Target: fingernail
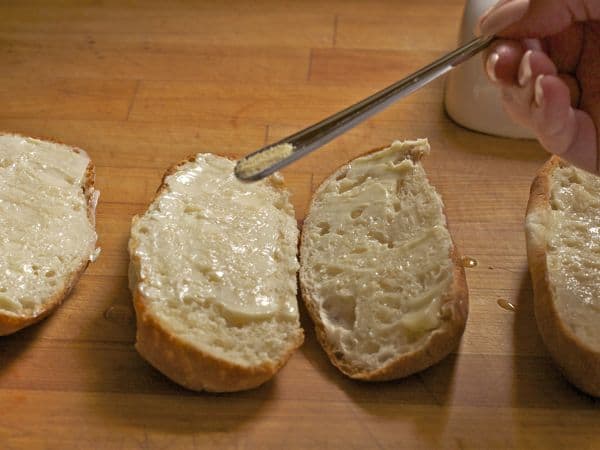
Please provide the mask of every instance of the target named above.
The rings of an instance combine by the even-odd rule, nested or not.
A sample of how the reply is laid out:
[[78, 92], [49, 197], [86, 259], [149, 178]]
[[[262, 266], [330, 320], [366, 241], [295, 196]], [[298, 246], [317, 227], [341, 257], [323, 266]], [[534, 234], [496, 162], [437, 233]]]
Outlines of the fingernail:
[[540, 39], [534, 38], [527, 38], [522, 40], [522, 45], [523, 43], [524, 48], [531, 50], [543, 51], [543, 47], [541, 42]]
[[528, 50], [523, 56], [519, 66], [518, 75], [518, 82], [521, 87], [525, 86], [530, 80], [532, 75], [531, 62], [530, 60], [532, 52], [531, 50]]
[[499, 59], [499, 54], [495, 52], [492, 52], [489, 56], [486, 61], [486, 65], [485, 65], [488, 76], [493, 82], [498, 82], [498, 79], [495, 72], [495, 67]]
[[501, 31], [521, 19], [526, 13], [529, 7], [529, 0], [512, 0], [495, 8], [486, 16], [484, 16], [480, 23], [479, 27], [483, 35], [492, 35]]
[[544, 76], [545, 75], [540, 75], [536, 78], [535, 82], [534, 91], [534, 98], [535, 104], [539, 107], [543, 106], [544, 99], [543, 86], [542, 88], [541, 82]]
[[480, 26], [483, 21], [485, 21], [488, 16], [494, 11], [503, 5], [512, 0], [501, 0], [496, 3], [488, 8], [480, 17], [476, 25], [475, 30], [475, 35], [480, 35], [481, 31]]

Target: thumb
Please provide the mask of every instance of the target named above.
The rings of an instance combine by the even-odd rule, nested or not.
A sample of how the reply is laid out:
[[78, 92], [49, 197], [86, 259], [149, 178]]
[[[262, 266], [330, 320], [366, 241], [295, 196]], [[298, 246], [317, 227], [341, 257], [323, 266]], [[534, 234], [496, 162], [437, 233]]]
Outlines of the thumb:
[[503, 37], [519, 39], [524, 38], [541, 38], [559, 33], [569, 27], [573, 22], [593, 20], [600, 20], [600, 2], [596, 0], [501, 0], [480, 18], [479, 27], [482, 34], [487, 35], [496, 34]]

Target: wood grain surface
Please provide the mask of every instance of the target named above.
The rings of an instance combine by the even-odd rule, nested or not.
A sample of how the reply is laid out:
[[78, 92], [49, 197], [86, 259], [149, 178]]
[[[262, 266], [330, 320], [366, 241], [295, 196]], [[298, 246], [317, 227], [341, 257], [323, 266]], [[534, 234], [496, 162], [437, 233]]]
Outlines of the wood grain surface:
[[[400, 139], [429, 137], [433, 154], [424, 162], [432, 181], [444, 198], [450, 225], [462, 253], [477, 260], [477, 266], [466, 270], [472, 308], [460, 349], [438, 365], [408, 379], [376, 385], [350, 381], [333, 368], [318, 345], [304, 310], [300, 311], [307, 341], [274, 380], [254, 391], [223, 395], [192, 393], [172, 383], [142, 360], [133, 347], [135, 327], [127, 279], [127, 241], [131, 216], [144, 210], [167, 166], [195, 152], [211, 151], [237, 157], [312, 123], [398, 79], [455, 46], [463, 4], [460, 0], [383, 1], [334, 0], [324, 1], [249, 1], [5, 0], [0, 3], [0, 129], [60, 141], [86, 149], [97, 165], [97, 185], [102, 194], [96, 217], [102, 256], [91, 265], [64, 306], [44, 322], [11, 336], [0, 338], [0, 449], [251, 449], [544, 448], [600, 449], [600, 403], [572, 388], [554, 367], [538, 335], [532, 311], [532, 290], [526, 264], [523, 219], [531, 180], [547, 156], [536, 142], [497, 138], [469, 131], [453, 124], [443, 112], [443, 81], [433, 83], [283, 172], [292, 191], [299, 221], [303, 220], [312, 190], [336, 167], [364, 151]], [[515, 305], [515, 312], [501, 307], [499, 299]]]

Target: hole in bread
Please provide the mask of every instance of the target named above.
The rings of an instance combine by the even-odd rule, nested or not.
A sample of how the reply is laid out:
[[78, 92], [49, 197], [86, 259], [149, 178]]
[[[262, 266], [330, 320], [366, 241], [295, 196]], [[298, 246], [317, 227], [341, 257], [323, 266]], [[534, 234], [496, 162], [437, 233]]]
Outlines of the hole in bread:
[[376, 312], [374, 317], [377, 321], [383, 325], [387, 325], [392, 323], [396, 321], [395, 320], [394, 315], [384, 310], [380, 310]]
[[34, 308], [35, 308], [37, 304], [36, 300], [32, 297], [24, 297], [20, 299], [21, 306], [25, 309], [30, 311]]
[[398, 197], [401, 197], [402, 194], [405, 186], [405, 183], [403, 179], [398, 179], [396, 182], [396, 195], [397, 193]]
[[387, 245], [390, 248], [394, 247], [393, 246], [392, 242], [390, 242], [383, 232], [376, 230], [370, 230], [367, 234], [368, 237], [378, 242], [383, 245]]
[[224, 350], [230, 350], [234, 348], [234, 346], [232, 342], [221, 338], [217, 338], [212, 341], [212, 346], [220, 348]]
[[141, 227], [139, 230], [139, 232], [143, 234], [147, 234], [149, 233], [149, 229], [146, 227]]
[[333, 354], [336, 359], [341, 360], [344, 358], [344, 353], [341, 351], [335, 351]]
[[363, 351], [369, 354], [374, 354], [378, 353], [380, 349], [380, 345], [377, 342], [373, 341], [367, 341], [363, 347]]
[[380, 286], [384, 292], [393, 293], [397, 291], [398, 289], [397, 282], [396, 284], [395, 280], [384, 277], [378, 278], [378, 282]]
[[443, 304], [445, 305], [442, 305], [438, 314], [438, 318], [441, 320], [449, 320], [451, 319], [453, 315], [453, 311], [452, 307], [448, 304]]
[[354, 298], [337, 296], [328, 298], [323, 302], [322, 307], [328, 320], [332, 325], [336, 325], [347, 329], [351, 329], [354, 327], [355, 319], [355, 311], [356, 303]]
[[380, 353], [377, 357], [377, 359], [380, 364], [385, 362], [392, 358], [393, 356], [394, 355], [388, 352], [382, 352], [384, 353]]
[[351, 250], [351, 253], [356, 254], [360, 254], [365, 253], [369, 250], [365, 247], [356, 247]]
[[18, 305], [13, 301], [7, 297], [5, 296], [0, 295], [0, 308], [6, 310], [16, 312], [18, 309]]
[[7, 292], [7, 288], [5, 287], [0, 287], [0, 292]]
[[195, 214], [195, 213], [200, 211], [200, 209], [197, 205], [189, 204], [185, 206], [183, 212], [186, 214]]
[[331, 276], [335, 276], [340, 274], [344, 272], [344, 269], [339, 267], [333, 266], [328, 266], [326, 270], [327, 275]]
[[335, 179], [336, 181], [340, 181], [344, 179], [346, 177], [348, 170], [348, 168], [344, 168], [340, 173], [336, 175]]
[[2, 158], [1, 160], [0, 158], [0, 168], [6, 168], [10, 166], [11, 164], [11, 162], [7, 159]]
[[360, 207], [362, 208], [357, 208], [352, 211], [351, 214], [350, 213], [352, 219], [355, 219], [361, 216], [365, 208], [366, 207]]
[[278, 249], [276, 249], [273, 253], [273, 259], [275, 262], [279, 262], [283, 260], [283, 256], [282, 252]]
[[579, 173], [575, 171], [573, 171], [569, 174], [568, 179], [569, 183], [572, 184], [579, 184], [583, 181]]
[[399, 294], [397, 287], [395, 290], [387, 295], [382, 296], [380, 303], [383, 307], [394, 310], [403, 310], [403, 302], [402, 298]]
[[401, 205], [400, 202], [394, 202], [393, 205], [394, 212], [398, 213], [401, 209]]
[[412, 160], [413, 156], [414, 155], [399, 154], [394, 158], [393, 163], [395, 165], [397, 165], [407, 160]]
[[338, 193], [341, 194], [350, 190], [362, 184], [367, 180], [368, 176], [367, 175], [363, 175], [353, 180], [346, 178], [342, 180], [338, 183]]
[[277, 198], [274, 202], [273, 204], [276, 209], [281, 210], [285, 210], [287, 209], [286, 200], [285, 198]]
[[214, 269], [210, 266], [203, 264], [196, 264], [196, 269], [202, 274], [211, 282], [221, 282], [225, 274], [223, 271]]
[[45, 273], [46, 278], [47, 277], [50, 278], [55, 276], [56, 274], [57, 273], [53, 270], [50, 270]]
[[343, 336], [341, 340], [342, 347], [347, 350], [346, 351], [354, 349], [357, 345], [358, 344], [358, 340], [350, 335], [346, 334], [348, 335]]
[[330, 224], [326, 222], [321, 222], [317, 224], [317, 226], [319, 229], [319, 234], [322, 236], [328, 234], [330, 230]]
[[216, 270], [218, 271], [211, 271], [208, 275], [208, 279], [212, 282], [221, 282], [224, 276], [224, 272], [220, 271]]

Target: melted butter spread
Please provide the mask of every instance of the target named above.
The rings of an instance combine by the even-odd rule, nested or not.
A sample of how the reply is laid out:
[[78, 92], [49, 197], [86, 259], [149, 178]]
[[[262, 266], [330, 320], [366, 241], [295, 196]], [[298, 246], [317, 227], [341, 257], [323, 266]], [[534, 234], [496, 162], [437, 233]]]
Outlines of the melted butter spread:
[[88, 217], [87, 202], [82, 188], [87, 167], [90, 161], [84, 152], [76, 153], [66, 146], [13, 135], [0, 135], [0, 312], [17, 315], [37, 314], [46, 300], [63, 290], [72, 272], [78, 269], [93, 252], [96, 240], [94, 228]]
[[[422, 166], [415, 161], [430, 150], [426, 140], [409, 142], [396, 142], [390, 147], [354, 160], [334, 178], [325, 183], [315, 196], [304, 230], [310, 240], [308, 254], [303, 253], [301, 274], [316, 288], [314, 297], [320, 305], [331, 342], [341, 341], [342, 349], [348, 356], [370, 354], [377, 355], [379, 362], [397, 355], [396, 344], [409, 344], [440, 326], [442, 298], [452, 280], [450, 252], [452, 245], [443, 214], [441, 199], [428, 182]], [[305, 271], [305, 265], [313, 271]]]
[[132, 241], [136, 242], [134, 254], [139, 260], [138, 288], [158, 311], [165, 303], [175, 305], [179, 302], [217, 307], [225, 315], [239, 321], [268, 318], [277, 315], [298, 319], [296, 296], [297, 248], [298, 231], [287, 191], [280, 189], [283, 180], [278, 174], [258, 183], [242, 184], [233, 175], [234, 163], [228, 159], [209, 154], [199, 154], [194, 161], [185, 164], [165, 180], [166, 186], [147, 211], [132, 227]]
[[550, 203], [551, 209], [549, 214], [546, 238], [547, 242], [547, 261], [551, 286], [555, 291], [554, 303], [562, 319], [571, 329], [575, 335], [581, 338], [596, 351], [600, 351], [600, 178], [574, 167], [555, 168], [552, 179]]

